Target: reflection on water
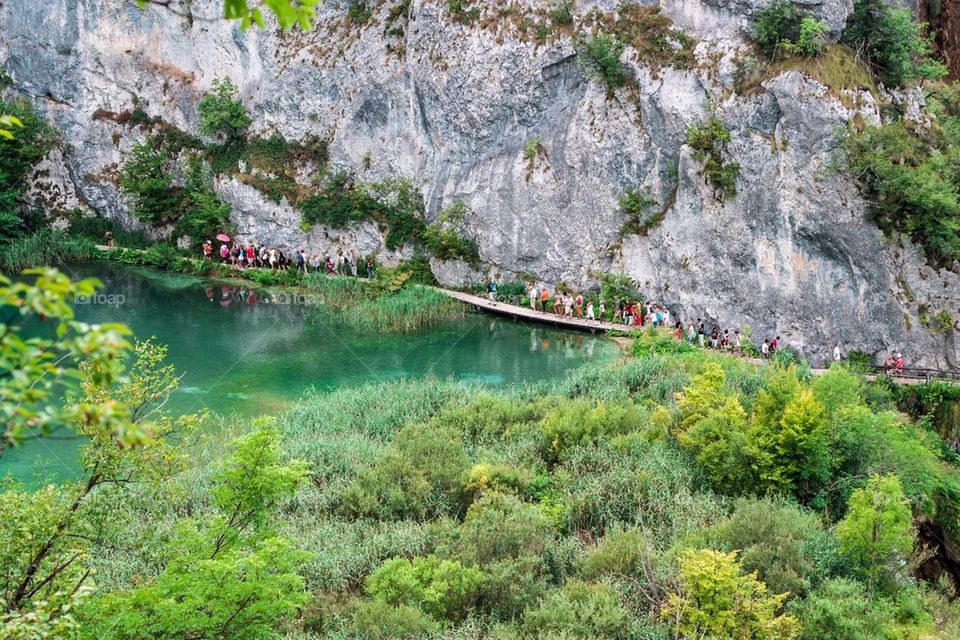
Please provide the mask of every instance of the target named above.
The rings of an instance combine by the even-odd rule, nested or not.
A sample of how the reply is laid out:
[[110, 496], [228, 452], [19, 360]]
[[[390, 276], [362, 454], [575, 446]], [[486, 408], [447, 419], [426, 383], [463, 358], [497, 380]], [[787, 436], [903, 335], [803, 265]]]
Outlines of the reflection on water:
[[[126, 270], [109, 265], [86, 265], [70, 270], [75, 277], [95, 276], [104, 281], [106, 297], [112, 304], [89, 303], [76, 305], [77, 320], [89, 322], [115, 321], [127, 324], [140, 339], [152, 337], [168, 346], [168, 359], [184, 377], [166, 407], [172, 412], [187, 413], [208, 409], [214, 412], [248, 415], [278, 412], [309, 389], [330, 389], [377, 380], [392, 380], [430, 376], [494, 385], [556, 377], [589, 360], [608, 360], [617, 348], [604, 337], [524, 324], [480, 314], [470, 314], [436, 327], [402, 335], [361, 334], [329, 321], [308, 321], [304, 308], [291, 294], [257, 291], [246, 285], [211, 284], [198, 278], [143, 269]], [[48, 467], [76, 457], [76, 441], [52, 441], [6, 454], [0, 459], [0, 475], [12, 469], [17, 476], [34, 469], [38, 456]]]

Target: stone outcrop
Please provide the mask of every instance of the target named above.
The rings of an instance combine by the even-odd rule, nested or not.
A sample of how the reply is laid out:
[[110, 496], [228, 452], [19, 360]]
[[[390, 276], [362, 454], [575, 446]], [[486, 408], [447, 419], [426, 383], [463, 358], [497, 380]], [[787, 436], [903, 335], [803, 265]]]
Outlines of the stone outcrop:
[[[885, 238], [867, 219], [854, 181], [836, 167], [837, 129], [851, 119], [879, 122], [879, 108], [871, 94], [840, 96], [795, 70], [769, 79], [748, 96], [734, 93], [734, 73], [744, 56], [742, 32], [764, 0], [660, 0], [664, 13], [698, 41], [693, 69], [653, 68], [628, 47], [623, 58], [636, 74], [636, 85], [612, 94], [579, 70], [571, 37], [559, 31], [539, 44], [518, 34], [509, 20], [460, 25], [438, 0], [413, 0], [400, 36], [387, 34], [387, 15], [394, 2], [377, 2], [373, 19], [362, 27], [351, 23], [337, 3], [325, 3], [313, 33], [241, 30], [217, 17], [219, 0], [194, 0], [181, 5], [189, 16], [107, 0], [6, 1], [0, 9], [0, 58], [20, 93], [30, 96], [65, 134], [62, 152], [48, 160], [46, 180], [58, 179], [63, 208], [86, 208], [131, 222], [114, 177], [124, 155], [142, 132], [93, 114], [124, 112], [138, 100], [150, 115], [195, 133], [196, 104], [216, 76], [230, 76], [237, 83], [257, 131], [298, 139], [312, 133], [330, 140], [330, 162], [367, 182], [401, 175], [421, 184], [429, 217], [458, 198], [468, 206], [464, 234], [475, 238], [490, 275], [507, 279], [528, 273], [546, 282], [591, 287], [598, 271], [625, 271], [682, 317], [703, 317], [724, 327], [751, 325], [754, 337], [779, 335], [814, 358], [824, 357], [834, 341], [875, 355], [902, 349], [910, 363], [960, 367], [957, 330], [934, 332], [923, 322], [942, 310], [960, 318], [960, 277], [955, 271], [930, 269], [910, 243]], [[231, 205], [240, 234], [275, 244], [325, 252], [340, 246], [397, 261], [413, 251], [386, 252], [381, 229], [371, 222], [347, 230], [301, 229], [298, 211], [284, 203], [277, 205], [235, 179], [220, 179], [215, 186]], [[687, 126], [703, 119], [712, 109], [732, 133], [727, 152], [742, 167], [735, 197], [718, 203], [684, 141]], [[662, 222], [645, 236], [622, 236], [617, 199], [628, 187], [647, 188], [665, 210]], [[852, 6], [852, 0], [803, 0], [837, 34]], [[447, 282], [483, 277], [465, 265], [433, 263], [435, 271]], [[578, 1], [578, 12], [616, 10], [615, 0]], [[536, 138], [539, 151], [533, 159], [524, 156], [525, 145]], [[535, 8], [545, 3], [527, 0], [514, 4]]]

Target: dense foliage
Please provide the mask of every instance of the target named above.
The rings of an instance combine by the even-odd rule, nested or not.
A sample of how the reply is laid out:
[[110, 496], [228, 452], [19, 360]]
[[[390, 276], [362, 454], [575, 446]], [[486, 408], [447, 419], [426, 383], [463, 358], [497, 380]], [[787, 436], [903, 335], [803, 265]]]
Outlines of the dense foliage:
[[758, 11], [754, 18], [752, 37], [757, 46], [770, 60], [784, 54], [792, 54], [804, 56], [814, 56], [822, 50], [824, 43], [824, 37], [828, 29], [824, 23], [818, 20], [790, 0], [777, 0]]
[[945, 66], [933, 58], [930, 38], [925, 34], [926, 26], [914, 21], [910, 8], [878, 0], [856, 0], [842, 36], [842, 42], [863, 53], [881, 80], [888, 85], [897, 85], [921, 79], [938, 79], [947, 75]]
[[0, 244], [21, 235], [26, 231], [27, 222], [19, 211], [18, 198], [26, 191], [28, 173], [51, 150], [54, 140], [53, 131], [44, 119], [39, 115], [28, 101], [21, 99], [9, 101], [0, 101], [0, 113], [16, 119], [20, 126], [15, 126], [11, 139], [0, 139]]
[[849, 135], [844, 142], [847, 163], [850, 169], [859, 179], [861, 192], [869, 204], [869, 214], [879, 227], [887, 233], [902, 233], [924, 250], [930, 263], [941, 266], [948, 266], [960, 257], [960, 133], [960, 107], [955, 88], [949, 86], [934, 90], [930, 96], [931, 111], [938, 116], [938, 123], [930, 128], [914, 125], [900, 119], [880, 126], [870, 126]]
[[608, 33], [598, 33], [590, 37], [577, 41], [578, 63], [588, 77], [596, 79], [606, 85], [607, 89], [611, 92], [625, 85], [632, 78], [629, 68], [620, 60], [625, 47], [616, 36]]
[[[176, 384], [176, 374], [162, 364], [163, 350], [141, 344], [123, 381], [93, 386], [84, 365], [84, 398], [93, 406], [123, 406], [133, 432], [147, 437], [134, 447], [116, 447], [117, 429], [90, 428], [78, 482], [37, 488], [9, 487], [0, 497], [6, 530], [3, 637], [149, 638], [332, 638], [491, 637], [638, 638], [950, 638], [959, 613], [941, 587], [915, 578], [917, 519], [934, 524], [956, 541], [960, 476], [935, 437], [882, 407], [893, 399], [842, 367], [810, 379], [803, 369], [758, 365], [693, 349], [647, 354], [609, 366], [582, 369], [559, 381], [490, 391], [430, 380], [375, 385], [309, 396], [278, 419], [226, 421], [233, 443], [226, 452], [217, 438], [198, 447], [179, 435], [193, 423], [173, 421], [154, 409]], [[42, 552], [36, 575], [16, 573]], [[645, 333], [637, 344], [662, 339]]]

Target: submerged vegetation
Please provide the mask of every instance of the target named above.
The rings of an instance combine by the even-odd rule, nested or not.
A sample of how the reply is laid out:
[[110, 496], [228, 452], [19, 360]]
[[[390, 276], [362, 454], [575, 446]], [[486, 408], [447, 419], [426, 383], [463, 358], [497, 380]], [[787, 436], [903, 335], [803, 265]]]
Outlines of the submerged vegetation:
[[[178, 382], [157, 346], [137, 345], [131, 370], [100, 380], [80, 361], [86, 409], [63, 414], [72, 421], [111, 398], [119, 411], [111, 422], [93, 421], [78, 482], [36, 489], [8, 485], [0, 496], [7, 578], [0, 583], [3, 637], [142, 638], [428, 638], [729, 638], [746, 629], [752, 638], [840, 640], [859, 638], [952, 639], [960, 629], [952, 562], [939, 545], [959, 540], [960, 472], [949, 449], [931, 430], [896, 411], [897, 394], [839, 365], [816, 377], [803, 367], [772, 362], [762, 365], [696, 349], [660, 349], [666, 334], [644, 333], [633, 343], [635, 356], [607, 366], [580, 369], [561, 380], [491, 390], [436, 380], [375, 384], [310, 395], [277, 419], [225, 421], [233, 444], [225, 451], [184, 437], [195, 423], [152, 410]], [[340, 299], [353, 295], [354, 281], [323, 280], [316, 291]], [[936, 410], [917, 402], [917, 414]]]

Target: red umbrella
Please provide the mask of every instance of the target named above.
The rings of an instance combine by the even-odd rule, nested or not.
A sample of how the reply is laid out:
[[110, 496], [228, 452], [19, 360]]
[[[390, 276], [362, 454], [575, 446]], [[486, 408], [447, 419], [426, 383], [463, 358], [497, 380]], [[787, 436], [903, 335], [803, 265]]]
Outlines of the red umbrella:
[[229, 242], [231, 238], [227, 235], [222, 233], [216, 236], [216, 240], [217, 239], [223, 242]]

